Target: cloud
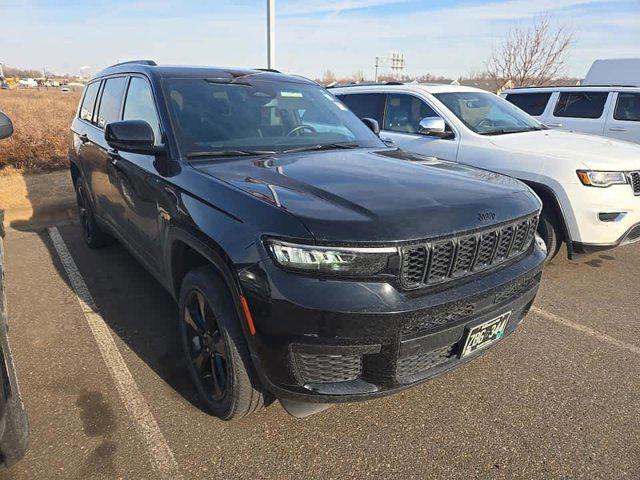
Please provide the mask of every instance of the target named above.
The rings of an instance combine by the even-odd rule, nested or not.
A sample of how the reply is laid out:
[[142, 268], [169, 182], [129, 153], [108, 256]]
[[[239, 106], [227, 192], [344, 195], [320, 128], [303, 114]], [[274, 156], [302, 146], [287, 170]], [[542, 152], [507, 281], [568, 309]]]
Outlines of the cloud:
[[331, 2], [324, 0], [309, 0], [303, 1], [295, 0], [297, 1], [282, 2], [277, 4], [278, 14], [291, 15], [305, 15], [321, 13], [326, 13], [337, 14], [346, 11], [355, 10], [359, 10], [376, 7], [386, 6], [404, 3], [408, 3], [414, 0], [342, 0]]

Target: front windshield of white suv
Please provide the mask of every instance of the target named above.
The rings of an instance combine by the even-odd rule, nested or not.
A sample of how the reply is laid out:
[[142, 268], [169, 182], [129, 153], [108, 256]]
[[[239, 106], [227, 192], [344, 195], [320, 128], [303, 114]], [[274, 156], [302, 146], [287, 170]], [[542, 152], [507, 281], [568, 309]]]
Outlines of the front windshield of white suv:
[[447, 93], [437, 93], [433, 95], [441, 102], [469, 128], [476, 133], [483, 135], [494, 135], [516, 133], [535, 130], [540, 130], [544, 128], [541, 124], [508, 102], [490, 93], [478, 92], [451, 92]]
[[385, 147], [379, 138], [340, 101], [324, 89], [314, 84], [285, 80], [261, 79], [259, 74], [242, 76], [233, 79], [221, 78], [169, 78], [164, 84], [180, 148], [187, 158], [247, 155], [312, 150], [369, 147]]

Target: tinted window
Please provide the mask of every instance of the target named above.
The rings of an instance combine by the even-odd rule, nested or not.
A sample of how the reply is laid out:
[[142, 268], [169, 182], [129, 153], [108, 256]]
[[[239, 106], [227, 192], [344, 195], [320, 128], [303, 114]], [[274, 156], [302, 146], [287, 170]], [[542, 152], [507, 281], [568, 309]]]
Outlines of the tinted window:
[[385, 94], [366, 94], [338, 95], [338, 98], [350, 108], [357, 117], [362, 118], [371, 118], [376, 120], [382, 126], [385, 103]]
[[97, 123], [100, 128], [104, 128], [109, 123], [120, 120], [120, 109], [126, 83], [126, 77], [109, 78], [106, 81], [101, 98], [97, 119]]
[[419, 130], [419, 124], [422, 119], [428, 117], [438, 117], [437, 113], [422, 100], [414, 96], [403, 94], [388, 94], [387, 98], [383, 129], [393, 131], [407, 133], [417, 133]]
[[625, 93], [619, 92], [617, 102], [614, 114], [614, 118], [617, 120], [634, 121], [640, 121], [640, 93]]
[[508, 94], [505, 99], [530, 115], [538, 116], [543, 114], [552, 92], [539, 92], [535, 93], [526, 93]]
[[554, 110], [554, 116], [559, 117], [588, 118], [594, 119], [602, 116], [605, 104], [608, 96], [608, 92], [565, 92], [560, 94], [558, 102]]
[[123, 120], [144, 120], [153, 128], [156, 146], [161, 143], [161, 137], [159, 125], [159, 120], [155, 106], [153, 95], [149, 83], [144, 79], [137, 77], [133, 77], [128, 88], [123, 115]]
[[81, 105], [80, 112], [80, 118], [87, 121], [92, 122], [93, 111], [100, 83], [99, 81], [98, 81], [87, 85], [85, 92], [84, 98]]

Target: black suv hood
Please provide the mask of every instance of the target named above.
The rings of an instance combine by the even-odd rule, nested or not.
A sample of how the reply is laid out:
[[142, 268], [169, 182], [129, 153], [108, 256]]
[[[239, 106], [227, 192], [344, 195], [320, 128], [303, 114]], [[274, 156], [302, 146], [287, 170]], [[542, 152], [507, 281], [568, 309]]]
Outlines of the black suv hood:
[[226, 159], [192, 165], [197, 169], [240, 188], [263, 200], [291, 213], [301, 220], [318, 241], [351, 243], [366, 242], [390, 242], [430, 238], [483, 227], [513, 219], [537, 211], [540, 207], [539, 201], [524, 184], [499, 174], [395, 150], [354, 149], [282, 154], [276, 157]]

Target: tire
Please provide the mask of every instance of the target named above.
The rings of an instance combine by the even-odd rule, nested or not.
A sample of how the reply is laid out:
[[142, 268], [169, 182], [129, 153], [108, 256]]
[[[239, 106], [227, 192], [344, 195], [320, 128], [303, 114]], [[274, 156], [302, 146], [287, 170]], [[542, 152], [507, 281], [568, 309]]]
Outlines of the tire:
[[553, 213], [543, 208], [538, 227], [538, 233], [547, 246], [547, 255], [545, 263], [549, 263], [558, 253], [562, 244], [562, 234], [556, 217]]
[[209, 413], [223, 420], [237, 420], [252, 413], [264, 405], [264, 395], [252, 362], [237, 313], [227, 286], [212, 267], [204, 266], [193, 270], [186, 275], [182, 283], [179, 299], [179, 326], [181, 342], [189, 373], [201, 400]]
[[113, 243], [113, 238], [100, 228], [96, 221], [83, 180], [80, 177], [76, 182], [75, 188], [79, 219], [82, 228], [84, 241], [92, 249], [100, 248]]

